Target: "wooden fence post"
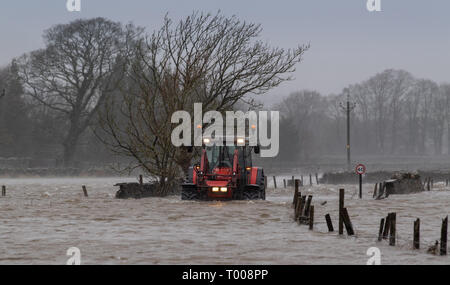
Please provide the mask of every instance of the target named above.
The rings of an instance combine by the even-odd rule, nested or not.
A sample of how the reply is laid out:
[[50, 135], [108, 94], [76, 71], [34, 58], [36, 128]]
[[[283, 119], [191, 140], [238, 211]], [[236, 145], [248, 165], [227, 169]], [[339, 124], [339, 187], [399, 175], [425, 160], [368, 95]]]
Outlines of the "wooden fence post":
[[306, 201], [306, 195], [304, 195], [298, 198], [302, 201], [301, 202], [298, 213], [298, 222], [299, 224], [303, 222], [304, 212]]
[[297, 195], [296, 204], [294, 205], [295, 209], [294, 211], [295, 221], [298, 221], [299, 217], [301, 213], [302, 205], [301, 193], [298, 193]]
[[296, 179], [294, 185], [295, 183], [295, 187], [294, 194], [293, 202], [294, 208], [297, 204], [297, 203], [299, 192], [299, 181], [300, 180]]
[[387, 238], [389, 234], [390, 227], [390, 223], [391, 213], [388, 213], [387, 218], [386, 216], [385, 222], [383, 234], [383, 239], [387, 239]]
[[274, 187], [276, 190], [277, 186], [276, 182], [276, 178], [274, 175], [273, 177]]
[[344, 200], [345, 190], [343, 189], [339, 189], [339, 223], [338, 228], [339, 226], [339, 235], [343, 235], [343, 224], [342, 213], [344, 206]]
[[313, 175], [309, 174], [310, 186], [314, 185], [312, 183], [312, 176]]
[[348, 235], [350, 236], [354, 235], [354, 231], [353, 226], [350, 219], [347, 209], [348, 208], [343, 208], [342, 212], [343, 216], [343, 221]]
[[334, 232], [334, 229], [330, 215], [331, 214], [326, 214], [325, 217], [327, 225], [329, 232]]
[[6, 186], [3, 185], [2, 188], [2, 195], [3, 197], [6, 196]]
[[306, 196], [301, 196], [299, 192], [299, 197], [297, 207], [296, 219], [299, 225], [301, 223], [301, 219], [303, 211], [305, 204]]
[[314, 205], [312, 205], [310, 206], [309, 219], [309, 230], [313, 230], [314, 224]]
[[303, 175], [301, 175], [301, 186], [304, 186], [304, 182]]
[[395, 246], [396, 242], [396, 213], [394, 212], [395, 213], [391, 213], [390, 225], [390, 229], [389, 244], [391, 246]]
[[85, 185], [83, 185], [82, 188], [83, 193], [85, 197], [88, 197], [88, 193]]
[[308, 216], [310, 211], [311, 204], [313, 196], [312, 195], [308, 195], [307, 200], [305, 205], [304, 216]]
[[413, 247], [415, 249], [420, 249], [420, 220], [418, 217], [417, 219], [414, 223], [414, 230]]
[[380, 222], [380, 225], [378, 237], [378, 241], [382, 241], [383, 235], [383, 231], [385, 220], [383, 217]]
[[318, 186], [319, 184], [318, 173], [315, 173], [316, 183]]
[[294, 187], [295, 183], [295, 178], [296, 177], [292, 176], [292, 184]]
[[264, 184], [266, 190], [267, 188], [267, 176], [264, 176]]
[[283, 179], [284, 184], [284, 188], [286, 188], [286, 179]]
[[139, 183], [142, 187], [143, 183], [143, 176], [141, 175], [139, 175]]
[[442, 256], [447, 255], [447, 240], [448, 222], [448, 215], [442, 222], [441, 234], [441, 238], [440, 255]]
[[378, 183], [375, 183], [373, 194], [373, 198], [375, 198], [377, 195], [377, 187]]

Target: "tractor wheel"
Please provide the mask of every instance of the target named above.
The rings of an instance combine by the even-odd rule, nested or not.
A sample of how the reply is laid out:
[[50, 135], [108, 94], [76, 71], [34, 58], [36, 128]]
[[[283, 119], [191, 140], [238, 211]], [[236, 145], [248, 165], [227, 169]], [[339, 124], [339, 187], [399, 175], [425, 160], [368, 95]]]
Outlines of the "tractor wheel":
[[259, 191], [253, 190], [246, 190], [248, 191], [243, 191], [243, 199], [246, 200], [255, 200], [260, 199], [260, 195]]
[[261, 194], [261, 198], [262, 200], [266, 200], [266, 193], [264, 185], [263, 184], [260, 188]]
[[259, 190], [261, 194], [261, 198], [262, 200], [266, 200], [266, 191], [264, 177], [263, 175], [262, 178], [260, 182], [260, 190]]
[[181, 199], [184, 200], [195, 200], [199, 199], [198, 191], [194, 188], [189, 187], [182, 187], [181, 195]]
[[260, 189], [245, 189], [242, 194], [244, 200], [265, 200], [265, 192], [263, 188], [258, 188]]

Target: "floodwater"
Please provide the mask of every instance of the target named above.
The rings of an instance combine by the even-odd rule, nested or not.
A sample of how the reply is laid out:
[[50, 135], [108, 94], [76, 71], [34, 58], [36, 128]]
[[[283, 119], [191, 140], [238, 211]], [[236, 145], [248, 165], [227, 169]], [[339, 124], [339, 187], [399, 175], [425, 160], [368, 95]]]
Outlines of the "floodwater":
[[[329, 213], [337, 230], [338, 185], [318, 185], [302, 187], [301, 193], [312, 195], [315, 208], [315, 218], [314, 231], [309, 231], [307, 226], [294, 224], [292, 204], [293, 189], [289, 188], [268, 189], [266, 201], [197, 202], [181, 201], [179, 197], [117, 200], [113, 196], [117, 188], [112, 186], [117, 182], [132, 181], [137, 179], [105, 178], [29, 179], [0, 179], [0, 185], [7, 185], [7, 196], [0, 198], [0, 264], [66, 264], [68, 247], [76, 247], [81, 250], [81, 264], [359, 264], [364, 265], [370, 257], [365, 254], [370, 247], [377, 247], [381, 250], [381, 264], [450, 264], [450, 258], [428, 254], [426, 249], [440, 238], [441, 220], [450, 213], [450, 189], [435, 183], [434, 191], [400, 196], [392, 196], [387, 199], [376, 201], [372, 199], [373, 185], [364, 185], [364, 200], [359, 200], [356, 192], [357, 186], [342, 186], [346, 191], [346, 205], [356, 232], [356, 237], [339, 236], [335, 233], [328, 233], [324, 215]], [[387, 241], [377, 242], [379, 222], [389, 212], [397, 212], [397, 246], [391, 248]], [[413, 221], [421, 217], [421, 250], [412, 250]], [[82, 184], [87, 186], [89, 197], [83, 197], [81, 188]]]

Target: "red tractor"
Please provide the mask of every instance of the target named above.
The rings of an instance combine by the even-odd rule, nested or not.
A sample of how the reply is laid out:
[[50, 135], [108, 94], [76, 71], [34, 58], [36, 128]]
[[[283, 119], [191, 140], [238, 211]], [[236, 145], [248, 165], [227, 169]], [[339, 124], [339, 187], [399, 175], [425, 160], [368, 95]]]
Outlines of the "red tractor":
[[185, 181], [182, 185], [182, 200], [255, 200], [260, 199], [265, 200], [265, 178], [263, 169], [252, 165], [252, 149], [257, 155], [259, 152], [259, 146], [248, 146], [248, 140], [242, 139], [236, 139], [234, 145], [227, 145], [224, 139], [221, 145], [217, 144], [217, 139], [211, 139], [205, 138], [201, 156], [200, 163], [190, 167]]

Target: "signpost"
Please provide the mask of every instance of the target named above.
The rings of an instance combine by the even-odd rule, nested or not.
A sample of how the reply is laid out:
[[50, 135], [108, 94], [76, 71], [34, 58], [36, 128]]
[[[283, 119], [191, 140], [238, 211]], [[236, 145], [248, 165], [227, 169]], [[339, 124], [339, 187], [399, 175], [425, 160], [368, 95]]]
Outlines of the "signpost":
[[359, 176], [359, 198], [362, 199], [362, 175], [365, 174], [366, 170], [366, 169], [365, 165], [361, 164], [358, 164], [355, 169], [356, 174], [360, 175]]

